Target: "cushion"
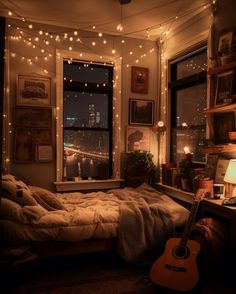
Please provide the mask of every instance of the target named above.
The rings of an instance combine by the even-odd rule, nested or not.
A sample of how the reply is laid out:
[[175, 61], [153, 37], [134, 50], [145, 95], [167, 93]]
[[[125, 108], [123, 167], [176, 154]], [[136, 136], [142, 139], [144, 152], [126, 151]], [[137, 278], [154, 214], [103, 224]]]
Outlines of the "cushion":
[[2, 193], [2, 196], [11, 200], [17, 203], [21, 206], [22, 206], [29, 205], [27, 206], [37, 205], [37, 201], [33, 198], [33, 194], [31, 190], [29, 189], [28, 185], [15, 176], [10, 174], [7, 174], [2, 176], [2, 185], [1, 189]]
[[20, 221], [20, 218], [22, 207], [18, 204], [17, 203], [10, 200], [6, 198], [1, 198], [0, 213], [0, 217], [3, 219], [5, 219], [13, 221]]
[[50, 191], [46, 189], [36, 186], [29, 186], [33, 194], [34, 199], [42, 206], [49, 211], [60, 210], [66, 210], [65, 208], [56, 195]]

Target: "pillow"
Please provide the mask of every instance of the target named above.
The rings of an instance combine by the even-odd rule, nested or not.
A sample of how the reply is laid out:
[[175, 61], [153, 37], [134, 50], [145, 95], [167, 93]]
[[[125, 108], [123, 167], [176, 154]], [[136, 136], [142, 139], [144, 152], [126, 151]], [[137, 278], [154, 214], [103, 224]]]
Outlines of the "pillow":
[[2, 185], [1, 189], [2, 193], [2, 196], [11, 200], [22, 206], [28, 205], [29, 206], [37, 205], [37, 201], [33, 198], [33, 194], [31, 190], [29, 188], [27, 184], [26, 184], [18, 178], [10, 174], [7, 174], [2, 176]]
[[1, 198], [0, 212], [0, 216], [1, 218], [13, 221], [20, 221], [21, 218], [20, 218], [22, 207], [18, 204], [17, 203], [10, 200], [6, 198]]
[[49, 211], [60, 210], [66, 210], [65, 208], [56, 195], [48, 190], [45, 189], [40, 187], [34, 186], [29, 186], [31, 191], [32, 191], [34, 199], [42, 206]]

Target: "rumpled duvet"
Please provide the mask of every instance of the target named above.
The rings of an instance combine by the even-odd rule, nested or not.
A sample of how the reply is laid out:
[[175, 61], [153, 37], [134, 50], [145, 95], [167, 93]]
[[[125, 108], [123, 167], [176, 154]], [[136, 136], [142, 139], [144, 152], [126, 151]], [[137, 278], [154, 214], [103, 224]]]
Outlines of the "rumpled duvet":
[[8, 242], [14, 244], [23, 244], [34, 241], [57, 241], [76, 242], [93, 238], [110, 238], [117, 237], [119, 252], [122, 257], [128, 261], [136, 260], [143, 252], [153, 248], [162, 246], [174, 231], [177, 228], [183, 227], [189, 215], [189, 211], [167, 196], [157, 191], [146, 184], [144, 184], [137, 188], [132, 188], [114, 189], [107, 192], [95, 192], [84, 194], [78, 192], [64, 193], [57, 193], [58, 198], [63, 204], [65, 210], [48, 211], [39, 205], [35, 206], [25, 206], [21, 208], [14, 220], [4, 219], [0, 219], [0, 232], [4, 242]]

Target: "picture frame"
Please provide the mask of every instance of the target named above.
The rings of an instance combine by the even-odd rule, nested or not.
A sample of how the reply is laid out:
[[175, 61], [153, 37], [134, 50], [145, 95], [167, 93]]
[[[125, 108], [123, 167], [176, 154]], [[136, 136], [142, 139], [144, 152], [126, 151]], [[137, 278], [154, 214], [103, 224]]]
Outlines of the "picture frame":
[[28, 75], [18, 74], [17, 77], [16, 103], [16, 105], [21, 106], [35, 106], [46, 107], [51, 106], [51, 78], [49, 77], [38, 75]]
[[127, 126], [126, 133], [126, 152], [128, 153], [137, 150], [146, 151], [150, 151], [150, 129], [146, 127], [141, 127]]
[[16, 107], [14, 110], [14, 124], [15, 126], [28, 127], [32, 127], [45, 128], [52, 127], [52, 109], [50, 108], [46, 108], [26, 107]]
[[131, 91], [134, 93], [138, 93], [147, 94], [148, 92], [149, 74], [149, 69], [144, 67], [140, 67], [132, 66], [131, 69]]
[[214, 118], [213, 116], [214, 122], [214, 132], [215, 144], [219, 144], [228, 143], [229, 141], [228, 132], [232, 132], [236, 130], [236, 117], [235, 112], [231, 111], [229, 112], [224, 112], [214, 113]]
[[29, 163], [33, 162], [34, 156], [34, 151], [32, 137], [32, 132], [31, 128], [19, 127], [15, 129], [14, 151], [14, 161], [20, 163]]
[[215, 105], [215, 106], [224, 104], [224, 99], [229, 98], [232, 96], [233, 86], [234, 75], [234, 71], [232, 70], [225, 72], [217, 75], [216, 86]]
[[139, 99], [130, 98], [129, 101], [129, 124], [132, 125], [140, 125], [153, 126], [154, 122], [154, 102], [153, 100], [149, 100]]
[[32, 139], [35, 145], [40, 145], [44, 144], [43, 145], [47, 144], [48, 145], [52, 143], [52, 133], [51, 128], [32, 128]]
[[229, 31], [224, 33], [219, 36], [218, 47], [218, 53], [220, 56], [225, 55], [229, 55], [231, 52], [233, 41], [233, 31]]
[[49, 162], [53, 160], [53, 146], [51, 145], [37, 145], [36, 148], [36, 161], [41, 162]]
[[224, 184], [225, 182], [224, 183], [224, 178], [229, 162], [229, 160], [224, 158], [218, 158], [216, 169], [215, 177], [215, 181], [214, 182], [218, 184], [219, 183]]

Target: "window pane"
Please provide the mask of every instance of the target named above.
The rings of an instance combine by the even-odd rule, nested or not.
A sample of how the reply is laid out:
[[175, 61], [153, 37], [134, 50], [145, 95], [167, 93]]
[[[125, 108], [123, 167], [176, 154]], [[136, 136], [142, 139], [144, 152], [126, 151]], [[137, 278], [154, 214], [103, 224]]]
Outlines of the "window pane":
[[[67, 179], [75, 177], [80, 176], [84, 179], [91, 177], [97, 179], [105, 179], [109, 177], [109, 131], [90, 131], [78, 130], [74, 131], [70, 130], [64, 130], [64, 155], [66, 155], [65, 162]], [[78, 164], [79, 162], [80, 170], [81, 174], [79, 176], [78, 169]]]
[[77, 63], [69, 64], [68, 62], [64, 62], [64, 76], [65, 76], [67, 80], [71, 80], [76, 81], [90, 83], [104, 83], [108, 84], [109, 80], [109, 69], [106, 67], [97, 67], [93, 65]]
[[85, 92], [80, 92], [64, 91], [64, 127], [68, 127], [72, 126], [77, 127], [108, 128], [108, 119], [107, 115], [108, 111], [108, 94], [89, 93]]
[[201, 162], [205, 162], [205, 156], [200, 152], [199, 151], [199, 147], [203, 147], [205, 140], [205, 126], [202, 127], [194, 129], [186, 128], [188, 129], [172, 129], [172, 143], [173, 141], [172, 150], [173, 158], [174, 162], [180, 162], [184, 157], [184, 147], [188, 147], [191, 153], [192, 151], [193, 155], [193, 161]]
[[206, 51], [186, 59], [177, 63], [177, 79], [179, 79], [190, 76], [194, 74], [196, 74], [202, 71], [207, 70], [207, 66], [206, 59], [207, 61]]
[[206, 123], [204, 112], [204, 108], [206, 108], [206, 100], [207, 102], [206, 93], [206, 83], [198, 85], [192, 87], [177, 91], [176, 117], [176, 126], [178, 127], [183, 126], [186, 124], [188, 126], [197, 126], [202, 125]]

